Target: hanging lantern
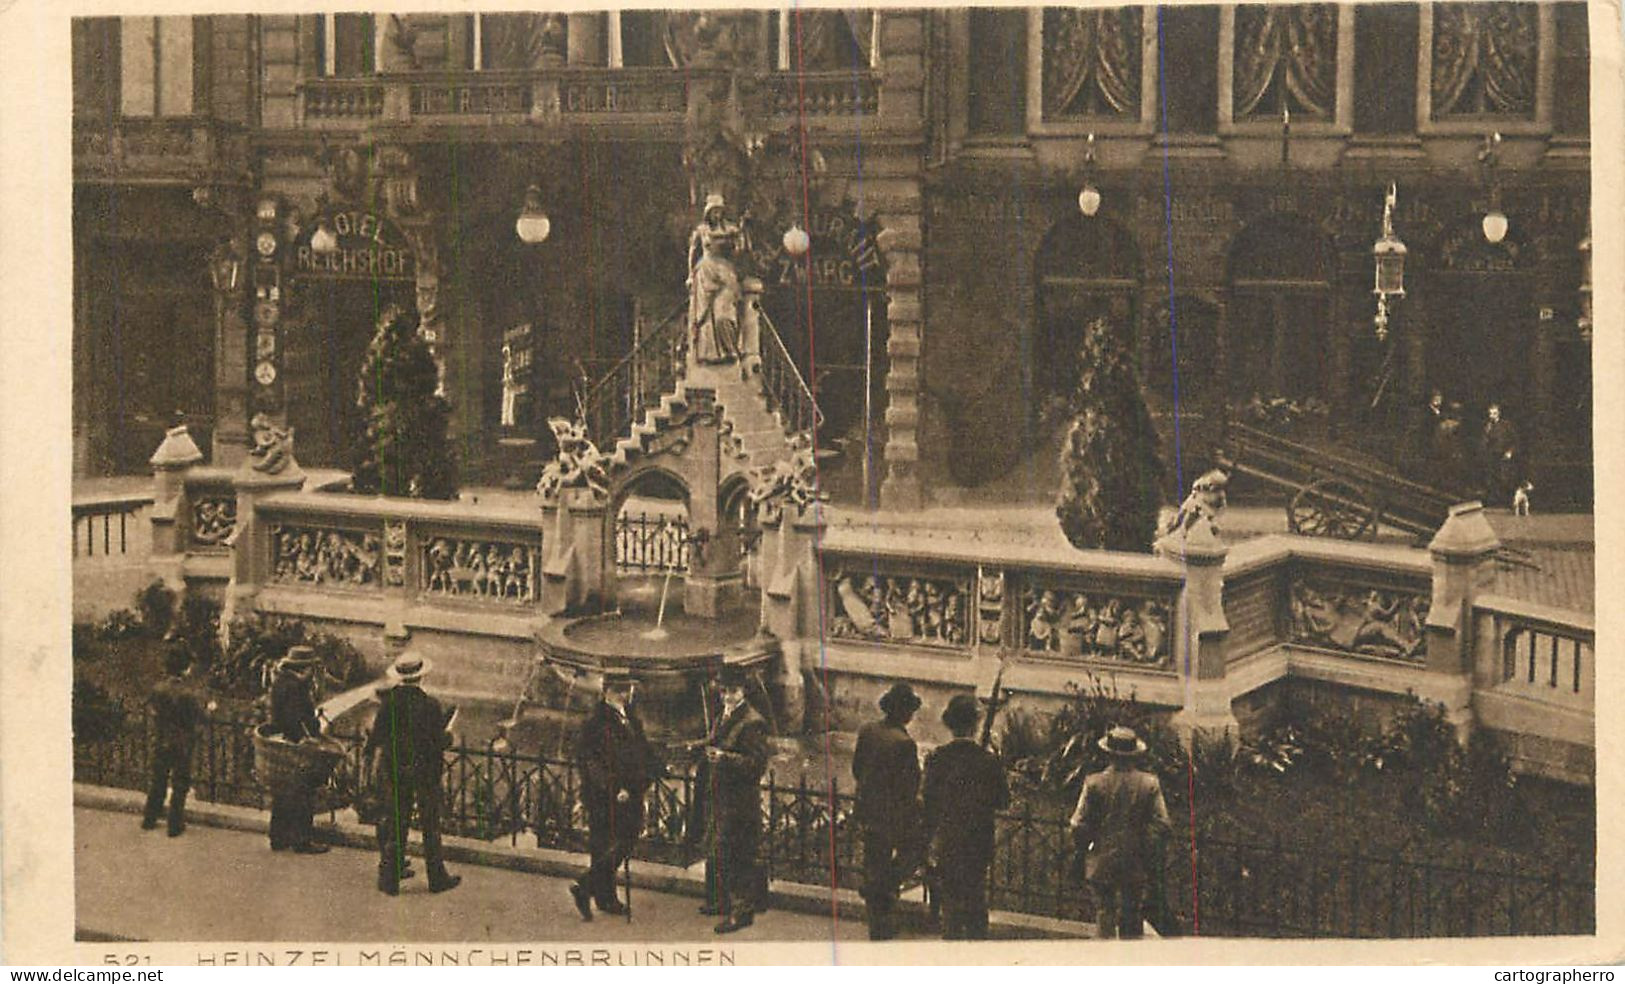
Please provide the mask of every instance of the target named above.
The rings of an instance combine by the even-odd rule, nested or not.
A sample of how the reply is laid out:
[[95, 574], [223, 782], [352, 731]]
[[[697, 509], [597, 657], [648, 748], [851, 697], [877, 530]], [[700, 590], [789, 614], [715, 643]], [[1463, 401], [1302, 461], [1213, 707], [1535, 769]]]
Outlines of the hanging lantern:
[[541, 192], [537, 186], [531, 185], [527, 190], [523, 209], [516, 223], [516, 233], [521, 241], [529, 245], [540, 244], [548, 238], [551, 228], [551, 223], [543, 207]]
[[1100, 191], [1092, 184], [1085, 184], [1078, 196], [1078, 206], [1081, 213], [1087, 217], [1093, 217], [1098, 213], [1102, 198]]
[[1506, 215], [1498, 209], [1492, 209], [1484, 215], [1482, 222], [1482, 230], [1486, 240], [1492, 244], [1499, 244], [1505, 239], [1509, 228], [1509, 221]]
[[1485, 182], [1488, 186], [1490, 202], [1481, 224], [1484, 237], [1490, 244], [1499, 244], [1506, 238], [1510, 222], [1500, 206], [1500, 187], [1496, 172], [1498, 161], [1498, 148], [1503, 139], [1498, 131], [1485, 136], [1483, 147], [1477, 156], [1483, 170]]
[[[1391, 182], [1385, 202], [1382, 237], [1372, 246], [1375, 263], [1375, 279], [1373, 292], [1383, 301], [1390, 297], [1404, 297], [1404, 266], [1407, 249], [1404, 243], [1393, 233], [1392, 214], [1397, 202], [1397, 187]], [[1381, 309], [1386, 310], [1385, 302]]]
[[782, 242], [785, 252], [792, 257], [798, 258], [806, 255], [810, 248], [810, 236], [797, 224], [793, 224], [783, 235]]

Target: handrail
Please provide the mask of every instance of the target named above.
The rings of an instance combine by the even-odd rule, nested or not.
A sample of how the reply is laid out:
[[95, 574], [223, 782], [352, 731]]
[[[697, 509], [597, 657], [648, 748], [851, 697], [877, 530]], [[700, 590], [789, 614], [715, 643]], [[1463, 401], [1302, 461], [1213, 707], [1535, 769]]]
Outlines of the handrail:
[[812, 392], [795, 364], [775, 327], [764, 310], [759, 315], [762, 338], [766, 340], [762, 345], [762, 374], [770, 408], [779, 411], [788, 433], [810, 433], [823, 425], [825, 418], [818, 406]]
[[602, 449], [622, 437], [640, 414], [657, 405], [662, 396], [674, 389], [680, 373], [687, 342], [686, 320], [683, 316], [688, 306], [686, 299], [638, 341], [637, 345], [590, 388], [583, 398], [583, 406], [589, 438]]

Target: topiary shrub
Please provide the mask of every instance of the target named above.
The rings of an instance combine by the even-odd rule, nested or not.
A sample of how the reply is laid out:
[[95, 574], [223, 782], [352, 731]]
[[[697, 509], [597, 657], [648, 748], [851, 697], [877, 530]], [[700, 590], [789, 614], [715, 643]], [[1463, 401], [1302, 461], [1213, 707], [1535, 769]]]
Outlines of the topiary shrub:
[[160, 580], [155, 579], [135, 593], [133, 607], [139, 618], [143, 632], [153, 638], [160, 638], [168, 631], [174, 620], [177, 594]]
[[448, 434], [452, 405], [438, 392], [439, 370], [428, 344], [417, 332], [417, 316], [394, 306], [385, 311], [364, 358], [359, 377], [359, 403], [365, 428], [354, 451], [352, 485], [356, 492], [438, 499], [454, 499], [457, 495], [455, 456]]
[[1156, 536], [1163, 472], [1157, 435], [1134, 373], [1123, 333], [1112, 329], [1104, 318], [1097, 318], [1086, 327], [1082, 344], [1079, 381], [1069, 403], [1073, 416], [1061, 455], [1062, 483], [1055, 512], [1068, 541], [1077, 548], [1149, 552]]

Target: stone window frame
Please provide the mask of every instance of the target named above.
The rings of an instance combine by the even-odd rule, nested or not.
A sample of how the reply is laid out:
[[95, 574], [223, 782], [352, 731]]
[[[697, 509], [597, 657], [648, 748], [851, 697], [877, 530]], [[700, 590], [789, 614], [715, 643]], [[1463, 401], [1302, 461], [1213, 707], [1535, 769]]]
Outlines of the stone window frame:
[[[1353, 134], [1355, 50], [1355, 4], [1338, 3], [1335, 104], [1332, 120], [1305, 118], [1291, 120], [1291, 134], [1301, 136], [1347, 136]], [[1282, 128], [1280, 120], [1272, 118], [1239, 120], [1234, 119], [1235, 37], [1235, 5], [1225, 5], [1220, 7], [1220, 28], [1218, 41], [1217, 130], [1221, 136], [1233, 135], [1268, 136], [1279, 138]]]
[[1419, 22], [1416, 123], [1418, 135], [1468, 135], [1481, 136], [1492, 130], [1508, 135], [1537, 135], [1551, 133], [1553, 121], [1553, 102], [1557, 59], [1556, 40], [1556, 7], [1550, 3], [1537, 3], [1536, 10], [1537, 52], [1535, 106], [1534, 119], [1491, 114], [1435, 119], [1432, 110], [1432, 60], [1435, 2], [1421, 2], [1419, 6]]
[[1076, 117], [1060, 120], [1043, 118], [1043, 32], [1044, 6], [1027, 8], [1028, 34], [1026, 130], [1032, 136], [1076, 137], [1091, 133], [1101, 136], [1150, 136], [1155, 133], [1158, 110], [1158, 38], [1156, 5], [1121, 4], [1121, 6], [1141, 6], [1142, 16], [1141, 24], [1140, 109], [1137, 120], [1114, 116]]

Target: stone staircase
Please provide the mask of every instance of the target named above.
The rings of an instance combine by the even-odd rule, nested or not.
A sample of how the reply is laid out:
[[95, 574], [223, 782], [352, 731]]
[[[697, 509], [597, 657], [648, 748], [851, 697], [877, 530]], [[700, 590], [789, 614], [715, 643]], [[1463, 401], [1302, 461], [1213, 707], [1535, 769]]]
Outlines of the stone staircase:
[[737, 364], [719, 365], [699, 365], [690, 360], [674, 391], [663, 396], [658, 405], [649, 409], [611, 449], [606, 449], [610, 468], [629, 467], [638, 457], [649, 453], [654, 440], [673, 420], [681, 417], [689, 402], [688, 393], [694, 389], [709, 389], [715, 392], [724, 440], [723, 455], [747, 469], [770, 465], [787, 457], [791, 449], [789, 435], [780, 415], [769, 408], [769, 401], [759, 373], [753, 368], [747, 373]]

